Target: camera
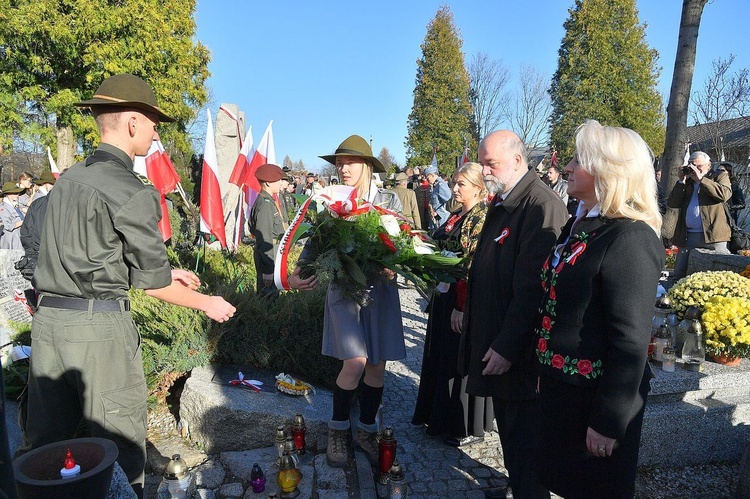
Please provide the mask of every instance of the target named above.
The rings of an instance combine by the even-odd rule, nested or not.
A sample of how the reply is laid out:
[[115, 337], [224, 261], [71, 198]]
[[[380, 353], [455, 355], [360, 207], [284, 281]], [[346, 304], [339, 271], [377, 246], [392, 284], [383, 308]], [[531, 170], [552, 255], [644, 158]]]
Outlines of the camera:
[[693, 169], [689, 166], [691, 165], [686, 165], [684, 166], [683, 166], [681, 171], [683, 175], [689, 175], [693, 173]]

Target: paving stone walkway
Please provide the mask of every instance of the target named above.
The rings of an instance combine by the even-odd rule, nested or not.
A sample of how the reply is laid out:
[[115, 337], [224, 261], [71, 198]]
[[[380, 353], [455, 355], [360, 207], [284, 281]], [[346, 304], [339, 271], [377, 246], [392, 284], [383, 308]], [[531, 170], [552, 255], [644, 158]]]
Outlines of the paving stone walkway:
[[500, 442], [496, 432], [486, 433], [484, 441], [464, 448], [452, 448], [443, 443], [442, 438], [427, 436], [424, 427], [411, 425], [411, 421], [418, 391], [427, 319], [427, 314], [423, 312], [426, 302], [414, 289], [401, 288], [400, 293], [407, 354], [405, 360], [388, 362], [383, 401], [383, 423], [393, 427], [398, 444], [397, 459], [405, 469], [410, 499], [451, 497], [484, 498], [484, 489], [502, 485], [505, 480]]

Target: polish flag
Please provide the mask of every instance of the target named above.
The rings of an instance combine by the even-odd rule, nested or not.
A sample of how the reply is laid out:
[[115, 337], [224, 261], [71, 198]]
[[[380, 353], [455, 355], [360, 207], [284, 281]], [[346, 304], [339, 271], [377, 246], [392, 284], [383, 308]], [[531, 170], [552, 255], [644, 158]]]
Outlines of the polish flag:
[[245, 177], [250, 166], [250, 162], [254, 154], [252, 130], [250, 126], [246, 135], [237, 159], [228, 181], [240, 187], [244, 186], [242, 182]]
[[166, 241], [172, 237], [172, 232], [168, 209], [165, 196], [175, 190], [180, 181], [180, 178], [175, 169], [157, 134], [146, 156], [136, 156], [134, 162], [134, 171], [145, 176], [149, 179], [160, 194], [160, 198], [162, 210], [162, 217], [158, 225], [164, 241]]
[[200, 228], [201, 232], [212, 234], [219, 240], [223, 249], [227, 248], [222, 199], [218, 177], [218, 163], [210, 110], [207, 110], [208, 119], [202, 170], [200, 204]]
[[234, 167], [229, 179], [230, 182], [240, 187], [240, 193], [237, 198], [237, 202], [233, 208], [235, 215], [235, 225], [233, 243], [235, 248], [239, 246], [242, 236], [242, 229], [244, 226], [245, 204], [246, 196], [243, 187], [242, 180], [250, 166], [250, 162], [254, 154], [254, 142], [252, 134], [252, 127], [249, 127]]
[[249, 216], [250, 211], [261, 189], [260, 185], [255, 176], [256, 170], [262, 165], [268, 163], [276, 164], [275, 149], [272, 128], [273, 119], [268, 125], [260, 142], [258, 147], [255, 151], [243, 178], [242, 183], [245, 187], [245, 191], [247, 202], [247, 216]]
[[550, 162], [550, 166], [553, 167], [558, 168], [559, 170], [557, 152], [556, 150], [552, 152], [552, 154]]
[[52, 174], [54, 175], [56, 179], [59, 178], [60, 172], [52, 155], [49, 146], [47, 148], [48, 155], [48, 159], [49, 161]]
[[468, 147], [467, 145], [464, 149], [463, 154], [461, 158], [461, 163], [459, 164], [463, 165], [469, 162], [469, 152]]

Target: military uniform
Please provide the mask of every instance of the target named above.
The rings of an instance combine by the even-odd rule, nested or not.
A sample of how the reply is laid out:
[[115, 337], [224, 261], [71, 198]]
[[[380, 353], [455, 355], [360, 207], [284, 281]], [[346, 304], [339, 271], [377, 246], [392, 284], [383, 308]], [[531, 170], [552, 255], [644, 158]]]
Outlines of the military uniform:
[[278, 208], [274, 199], [267, 191], [262, 190], [252, 208], [249, 220], [250, 231], [255, 237], [254, 261], [257, 276], [256, 285], [256, 293], [274, 292], [275, 288], [271, 290], [264, 290], [263, 279], [263, 274], [273, 274], [275, 255], [279, 240], [285, 231], [284, 219]]
[[20, 418], [25, 437], [20, 453], [45, 444], [73, 437], [82, 417], [87, 421], [91, 435], [113, 440], [119, 447], [118, 461], [132, 483], [142, 483], [145, 462], [146, 402], [147, 392], [141, 357], [140, 336], [130, 315], [127, 294], [129, 288], [156, 289], [171, 285], [171, 270], [157, 225], [161, 214], [159, 195], [149, 181], [133, 172], [133, 162], [124, 151], [104, 143], [86, 161], [75, 165], [59, 178], [54, 190], [50, 192], [38, 262], [32, 283], [41, 294], [39, 311], [34, 315], [32, 327], [32, 350], [27, 397], [22, 403]]

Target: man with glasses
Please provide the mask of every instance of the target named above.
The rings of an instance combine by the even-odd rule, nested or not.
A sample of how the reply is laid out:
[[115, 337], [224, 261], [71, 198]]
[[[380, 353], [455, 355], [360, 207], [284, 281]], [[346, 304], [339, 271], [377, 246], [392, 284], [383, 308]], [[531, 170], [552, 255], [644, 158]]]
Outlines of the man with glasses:
[[730, 239], [731, 233], [724, 208], [724, 203], [731, 199], [732, 191], [729, 175], [724, 170], [713, 170], [710, 158], [705, 152], [695, 152], [690, 155], [688, 165], [681, 170], [679, 179], [669, 196], [667, 204], [671, 208], [679, 208], [679, 213], [672, 242], [680, 249], [676, 257], [674, 277], [679, 279], [686, 276], [689, 252], [695, 248], [702, 248], [721, 253], [729, 253], [727, 243]]

